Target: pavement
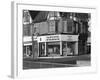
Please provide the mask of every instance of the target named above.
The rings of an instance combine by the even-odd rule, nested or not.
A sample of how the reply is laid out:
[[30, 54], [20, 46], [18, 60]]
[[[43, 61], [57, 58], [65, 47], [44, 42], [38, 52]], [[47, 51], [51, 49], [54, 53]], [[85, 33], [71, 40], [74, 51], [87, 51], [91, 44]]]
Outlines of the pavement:
[[35, 59], [24, 59], [23, 62], [23, 69], [35, 69], [46, 68], [50, 68], [65, 67], [75, 67], [86, 66], [90, 66], [91, 59], [90, 55], [81, 55], [79, 56], [71, 56], [56, 58], [50, 58], [52, 57], [48, 58], [40, 58], [33, 60]]
[[52, 68], [65, 67], [75, 67], [75, 65], [68, 64], [64, 64], [54, 63], [42, 62], [34, 62], [24, 61], [24, 65], [23, 69], [34, 69], [47, 68]]

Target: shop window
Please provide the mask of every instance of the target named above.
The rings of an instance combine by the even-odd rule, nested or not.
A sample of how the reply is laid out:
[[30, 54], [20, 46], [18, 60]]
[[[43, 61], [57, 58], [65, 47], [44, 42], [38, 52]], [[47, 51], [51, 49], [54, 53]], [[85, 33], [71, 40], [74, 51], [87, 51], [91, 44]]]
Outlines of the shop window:
[[75, 51], [75, 46], [74, 42], [63, 42], [62, 46], [62, 50], [63, 56], [65, 56], [72, 55], [70, 56], [74, 55]]
[[28, 46], [24, 46], [23, 49], [23, 54], [24, 58], [28, 58], [32, 57], [32, 46], [30, 45], [26, 45]]
[[47, 55], [50, 56], [56, 56], [60, 55], [60, 42], [48, 42], [47, 45]]

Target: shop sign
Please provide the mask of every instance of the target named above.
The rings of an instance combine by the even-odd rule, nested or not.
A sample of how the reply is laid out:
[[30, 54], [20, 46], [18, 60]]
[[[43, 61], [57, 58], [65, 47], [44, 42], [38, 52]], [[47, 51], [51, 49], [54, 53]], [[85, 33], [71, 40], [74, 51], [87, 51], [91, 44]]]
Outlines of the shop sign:
[[47, 36], [46, 39], [47, 43], [49, 41], [59, 41], [60, 40], [59, 36]]
[[62, 41], [78, 41], [78, 35], [62, 35], [61, 38]]
[[67, 40], [70, 41], [74, 40], [73, 39], [73, 37], [71, 36], [67, 36]]
[[48, 45], [60, 45], [60, 42], [48, 42]]

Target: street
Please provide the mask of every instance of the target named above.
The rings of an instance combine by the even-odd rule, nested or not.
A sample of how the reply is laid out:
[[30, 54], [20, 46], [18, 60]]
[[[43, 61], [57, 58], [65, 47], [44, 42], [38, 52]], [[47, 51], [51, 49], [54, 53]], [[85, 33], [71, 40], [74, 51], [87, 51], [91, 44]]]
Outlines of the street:
[[24, 59], [23, 62], [23, 69], [34, 69], [47, 68], [51, 68], [64, 67], [77, 67], [86, 66], [90, 66], [90, 61], [91, 63], [90, 59], [90, 55], [82, 55], [80, 56], [71, 56], [63, 58], [56, 58], [42, 59], [32, 60], [34, 59]]

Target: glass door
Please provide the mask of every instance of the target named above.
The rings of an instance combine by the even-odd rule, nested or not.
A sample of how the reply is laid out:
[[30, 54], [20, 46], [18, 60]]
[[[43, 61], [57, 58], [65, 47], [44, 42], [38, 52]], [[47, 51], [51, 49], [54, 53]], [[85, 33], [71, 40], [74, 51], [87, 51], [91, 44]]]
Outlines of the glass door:
[[39, 43], [39, 57], [47, 56], [45, 54], [45, 43]]

